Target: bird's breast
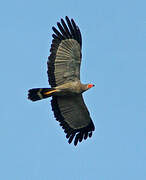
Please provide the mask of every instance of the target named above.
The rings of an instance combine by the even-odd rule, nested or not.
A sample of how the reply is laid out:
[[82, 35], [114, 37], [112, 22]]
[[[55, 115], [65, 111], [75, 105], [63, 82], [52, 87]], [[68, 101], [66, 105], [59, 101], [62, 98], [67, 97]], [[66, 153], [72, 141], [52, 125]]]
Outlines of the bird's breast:
[[61, 85], [55, 88], [58, 90], [58, 95], [74, 95], [82, 93], [81, 84], [79, 81], [74, 81], [76, 82], [69, 82], [65, 84]]

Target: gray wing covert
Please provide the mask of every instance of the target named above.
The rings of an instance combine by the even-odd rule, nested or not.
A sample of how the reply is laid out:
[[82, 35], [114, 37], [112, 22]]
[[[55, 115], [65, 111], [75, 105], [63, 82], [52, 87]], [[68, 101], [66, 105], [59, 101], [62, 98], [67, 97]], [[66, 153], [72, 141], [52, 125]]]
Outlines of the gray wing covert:
[[50, 51], [51, 53], [48, 59], [48, 71], [49, 83], [52, 87], [60, 85], [65, 83], [69, 81], [74, 81], [78, 79], [80, 79], [80, 73], [81, 53], [81, 46], [82, 42], [81, 35], [80, 31], [78, 27], [75, 23], [73, 19], [70, 21], [68, 17], [66, 17], [67, 25], [65, 23], [63, 19], [61, 19], [61, 23], [57, 23], [60, 32], [54, 27], [53, 26], [53, 30], [55, 34], [52, 35], [53, 37], [52, 43]]

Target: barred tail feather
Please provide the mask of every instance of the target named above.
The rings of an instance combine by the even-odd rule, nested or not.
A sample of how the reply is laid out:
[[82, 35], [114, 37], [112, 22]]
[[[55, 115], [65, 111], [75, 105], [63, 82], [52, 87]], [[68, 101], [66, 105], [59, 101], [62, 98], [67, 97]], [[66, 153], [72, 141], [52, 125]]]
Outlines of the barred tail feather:
[[54, 88], [33, 88], [35, 89], [30, 89], [28, 92], [28, 99], [33, 100], [31, 101], [35, 101], [50, 97], [56, 92], [56, 89]]

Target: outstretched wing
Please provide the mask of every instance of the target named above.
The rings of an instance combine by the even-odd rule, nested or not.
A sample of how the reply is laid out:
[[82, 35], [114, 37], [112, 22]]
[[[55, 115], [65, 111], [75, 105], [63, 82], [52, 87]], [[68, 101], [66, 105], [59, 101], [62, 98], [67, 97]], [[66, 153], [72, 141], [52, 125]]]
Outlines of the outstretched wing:
[[47, 70], [49, 80], [49, 84], [53, 87], [63, 84], [69, 81], [74, 81], [78, 79], [80, 79], [80, 72], [81, 54], [81, 50], [82, 40], [80, 31], [78, 27], [72, 18], [71, 22], [67, 16], [66, 17], [67, 26], [63, 19], [61, 19], [61, 23], [58, 22], [57, 25], [60, 31], [60, 32], [54, 27], [52, 28], [54, 32], [52, 36], [53, 38], [51, 47], [50, 51], [51, 53], [48, 59], [48, 72]]
[[66, 134], [66, 138], [70, 139], [68, 141], [70, 144], [74, 138], [74, 145], [77, 145], [77, 143], [82, 141], [83, 139], [87, 139], [87, 137], [91, 137], [92, 135], [92, 130], [93, 132], [95, 128], [93, 123], [90, 117], [90, 115], [86, 106], [83, 99], [82, 95], [78, 95], [76, 96], [72, 96], [64, 97], [66, 96], [61, 97], [55, 96], [53, 97], [51, 102], [52, 106], [52, 110], [54, 111], [54, 115], [56, 118], [56, 120], [60, 122], [60, 124], [64, 130], [64, 131]]

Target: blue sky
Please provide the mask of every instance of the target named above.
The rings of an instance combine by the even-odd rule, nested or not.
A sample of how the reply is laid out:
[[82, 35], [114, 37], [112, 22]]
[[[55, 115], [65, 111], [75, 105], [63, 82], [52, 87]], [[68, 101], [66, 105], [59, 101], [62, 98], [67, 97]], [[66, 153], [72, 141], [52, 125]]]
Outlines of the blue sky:
[[[146, 175], [146, 79], [146, 13], [145, 9], [146, 5], [146, 0], [109, 0], [103, 0], [81, 1], [73, 0], [51, 1], [47, 0], [39, 1], [17, 0], [9, 1], [7, 0], [0, 3], [0, 83], [1, 81], [0, 120], [0, 180], [46, 180], [50, 179], [73, 180], [87, 180], [91, 179], [106, 180], [139, 180], [146, 180]], [[50, 99], [34, 103], [27, 99], [27, 89], [35, 87], [48, 87], [47, 70], [46, 64], [51, 42], [52, 26], [56, 25], [56, 22], [67, 15], [74, 19], [81, 29], [83, 40], [83, 58], [81, 70], [81, 78], [83, 82], [93, 82], [96, 86], [84, 94], [85, 101], [88, 107], [96, 128], [92, 138], [81, 143], [76, 147], [68, 144], [63, 131], [54, 118], [50, 105]]]

